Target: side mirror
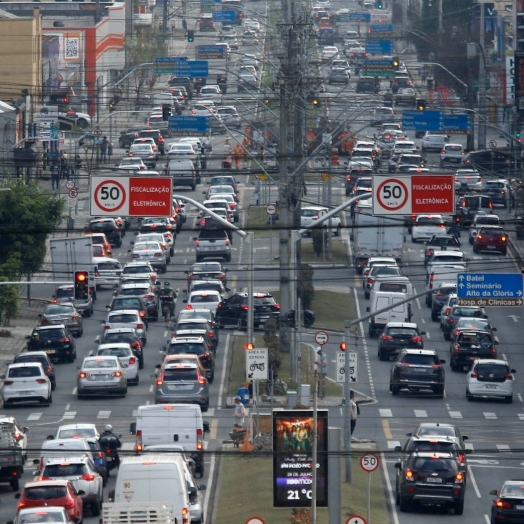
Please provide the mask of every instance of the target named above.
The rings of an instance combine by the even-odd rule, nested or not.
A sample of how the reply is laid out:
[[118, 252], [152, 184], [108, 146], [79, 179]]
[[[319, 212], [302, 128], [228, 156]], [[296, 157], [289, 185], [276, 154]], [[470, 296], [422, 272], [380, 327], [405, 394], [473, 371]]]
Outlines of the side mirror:
[[106, 310], [110, 310], [111, 305], [110, 307], [110, 305], [106, 305]]
[[464, 436], [463, 435], [462, 440], [469, 440], [469, 437], [468, 436]]
[[136, 435], [136, 422], [134, 422], [130, 424], [130, 432], [132, 435]]
[[161, 352], [165, 352], [167, 351], [167, 347], [165, 346], [161, 346], [160, 350]]
[[52, 298], [56, 298], [56, 295], [52, 295]]
[[421, 331], [420, 333], [422, 337], [423, 336], [427, 334], [425, 331]]
[[21, 497], [21, 493], [16, 493], [14, 496], [15, 499], [20, 499]]
[[156, 366], [155, 364], [155, 369], [160, 369], [161, 368], [161, 364], [157, 364]]
[[395, 446], [394, 451], [399, 452], [403, 451], [402, 450], [402, 447], [400, 446]]
[[182, 290], [182, 292], [187, 294], [188, 293], [187, 289], [183, 289], [185, 290]]
[[46, 438], [46, 440], [54, 440], [54, 435], [48, 435]]
[[131, 253], [133, 251], [131, 250], [127, 250], [128, 253]]
[[210, 425], [208, 421], [204, 421], [203, 423], [203, 427], [204, 433], [209, 433], [210, 431]]
[[407, 435], [405, 436], [412, 437], [413, 433], [412, 435], [412, 432], [410, 432], [405, 434]]
[[465, 449], [464, 451], [466, 455], [474, 453], [473, 452], [473, 450], [469, 448]]
[[24, 434], [28, 432], [29, 430], [29, 428], [24, 426], [23, 428], [22, 426], [22, 431]]
[[187, 303], [188, 302], [186, 298], [185, 300], [181, 301], [184, 303]]
[[446, 360], [441, 359], [440, 362], [442, 364], [446, 364]]
[[133, 241], [130, 242], [131, 245], [135, 245], [135, 242]]
[[511, 373], [515, 373], [518, 372], [514, 369], [511, 369], [510, 371]]
[[497, 496], [498, 495], [498, 491], [496, 490], [490, 490], [489, 493], [491, 495]]

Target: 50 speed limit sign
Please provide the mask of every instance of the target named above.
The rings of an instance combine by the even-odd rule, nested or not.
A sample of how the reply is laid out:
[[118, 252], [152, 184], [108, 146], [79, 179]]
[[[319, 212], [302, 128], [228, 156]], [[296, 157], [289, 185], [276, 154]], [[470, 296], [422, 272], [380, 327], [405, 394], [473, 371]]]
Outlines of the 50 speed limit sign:
[[370, 473], [376, 470], [379, 466], [380, 462], [378, 456], [372, 453], [367, 453], [361, 456], [360, 461], [361, 468], [365, 471]]
[[373, 176], [373, 196], [372, 200], [373, 210], [373, 215], [383, 216], [392, 215], [426, 214], [453, 214], [455, 210], [455, 204], [454, 199], [455, 195], [454, 176], [450, 175], [435, 174], [431, 174], [394, 176], [378, 175]]
[[91, 177], [90, 212], [91, 216], [122, 216], [155, 217], [167, 217], [172, 215], [172, 179], [168, 177], [146, 177], [132, 176], [98, 177]]

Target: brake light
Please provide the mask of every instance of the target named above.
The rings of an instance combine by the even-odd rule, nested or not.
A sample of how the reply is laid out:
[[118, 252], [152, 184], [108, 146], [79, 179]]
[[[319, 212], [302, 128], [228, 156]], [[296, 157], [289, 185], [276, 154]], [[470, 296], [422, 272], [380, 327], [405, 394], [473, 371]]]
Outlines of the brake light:
[[137, 430], [136, 435], [136, 439], [135, 450], [139, 452], [143, 450], [142, 439], [142, 430]]
[[241, 308], [243, 311], [248, 311], [248, 306], [246, 305], [242, 305]]
[[187, 304], [185, 308], [185, 309], [190, 310], [194, 309], [192, 308], [194, 307], [190, 304]]
[[199, 246], [200, 242], [198, 239], [195, 241], [196, 246]]
[[46, 324], [50, 321], [45, 317], [42, 317], [41, 322], [41, 324]]
[[84, 474], [83, 476], [82, 474], [82, 479], [87, 481], [91, 481], [95, 479], [95, 476], [92, 474]]
[[479, 233], [478, 232], [476, 238], [478, 239], [482, 239], [482, 235]]
[[60, 338], [59, 342], [64, 343], [70, 343], [70, 339], [67, 337], [65, 337], [61, 339]]
[[493, 358], [496, 358], [497, 354], [497, 350], [496, 348], [492, 348], [492, 354]]
[[20, 433], [16, 433], [12, 436], [16, 439], [14, 440], [20, 440], [22, 437]]
[[90, 377], [90, 374], [84, 372], [80, 372], [78, 376], [82, 379]]
[[437, 369], [439, 369], [443, 366], [440, 363], [438, 364], [432, 364], [432, 366], [430, 367]]
[[139, 329], [143, 329], [144, 327], [144, 325], [142, 324], [137, 324], [136, 328]]
[[145, 313], [144, 311], [140, 311], [139, 314], [140, 317], [143, 318], [147, 315]]
[[512, 506], [512, 504], [508, 502], [498, 499], [495, 503], [496, 506], [500, 508], [510, 509]]
[[41, 379], [37, 379], [36, 382], [39, 384], [46, 384], [47, 382], [47, 380], [45, 379], [39, 378]]
[[463, 482], [464, 478], [464, 477], [463, 473], [460, 472], [456, 474], [455, 481], [458, 482]]
[[198, 451], [204, 450], [203, 449], [203, 432], [201, 429], [197, 429], [197, 438], [196, 447]]
[[122, 375], [123, 374], [119, 371], [116, 371], [112, 373], [111, 376], [116, 377], [121, 377]]
[[445, 315], [449, 315], [450, 311], [451, 308], [447, 307], [445, 310]]
[[161, 257], [162, 255], [162, 253], [158, 252], [154, 254], [154, 257]]
[[5, 380], [7, 381], [4, 381], [4, 385], [13, 385], [13, 381], [9, 380]]
[[471, 374], [471, 378], [478, 378], [479, 375], [477, 371], [473, 371]]
[[198, 382], [200, 384], [204, 384], [206, 383], [206, 379], [202, 377], [199, 377]]
[[504, 235], [502, 238], [501, 236], [501, 241], [504, 242], [506, 241], [506, 237]]
[[505, 375], [505, 379], [508, 380], [513, 380], [513, 375], [510, 373], [506, 373]]
[[422, 337], [420, 336], [415, 336], [410, 339], [414, 342], [420, 342], [422, 341]]
[[453, 348], [455, 354], [458, 354], [460, 349], [459, 345], [455, 345]]
[[280, 304], [274, 304], [273, 307], [275, 309], [280, 309]]
[[162, 373], [162, 375], [157, 379], [156, 384], [158, 386], [164, 385], [163, 384], [164, 373]]
[[136, 358], [134, 357], [130, 357], [129, 360], [129, 365], [134, 365], [136, 362]]
[[373, 283], [373, 279], [372, 278], [368, 278], [367, 281], [368, 284], [372, 284]]
[[225, 240], [225, 244], [228, 245], [230, 244], [229, 238], [226, 238]]
[[432, 249], [428, 249], [427, 253], [428, 255], [432, 255], [434, 252], [434, 250]]
[[393, 340], [393, 337], [389, 335], [382, 335], [382, 340]]

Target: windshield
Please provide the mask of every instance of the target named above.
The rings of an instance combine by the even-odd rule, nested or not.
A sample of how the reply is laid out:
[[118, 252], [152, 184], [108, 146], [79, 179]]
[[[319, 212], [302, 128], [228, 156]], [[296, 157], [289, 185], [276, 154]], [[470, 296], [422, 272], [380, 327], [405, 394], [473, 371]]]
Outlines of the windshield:
[[60, 511], [46, 511], [33, 511], [26, 513], [21, 512], [18, 517], [16, 521], [17, 524], [33, 524], [49, 522], [58, 523], [62, 523], [67, 521], [64, 517], [64, 513]]
[[183, 343], [179, 344], [171, 344], [168, 348], [167, 354], [187, 354], [202, 355], [206, 352], [202, 344]]
[[413, 365], [430, 366], [434, 364], [438, 364], [438, 360], [435, 355], [413, 354], [407, 354], [402, 358], [401, 363], [405, 363]]
[[197, 372], [196, 369], [178, 368], [168, 368], [164, 370], [163, 381], [167, 381], [171, 382], [176, 381], [189, 381], [193, 382], [198, 380]]
[[137, 315], [131, 314], [117, 314], [109, 317], [108, 323], [134, 323], [138, 322], [138, 318]]
[[211, 295], [207, 294], [208, 295], [196, 295], [191, 297], [190, 303], [194, 304], [195, 303], [209, 303], [220, 302], [220, 300], [219, 296], [215, 295]]
[[89, 473], [87, 466], [85, 464], [79, 463], [74, 464], [68, 463], [62, 463], [64, 464], [49, 465], [44, 468], [42, 475], [52, 478], [57, 477], [61, 477], [80, 476]]
[[93, 438], [97, 437], [96, 433], [94, 428], [74, 428], [70, 429], [64, 429], [59, 431], [57, 438], [61, 439], [72, 438]]
[[65, 486], [42, 486], [40, 487], [36, 487], [26, 488], [24, 491], [24, 496], [27, 500], [38, 501], [52, 499], [56, 499], [66, 497], [67, 493], [67, 490]]
[[75, 288], [72, 287], [68, 288], [61, 288], [57, 289], [56, 294], [56, 298], [62, 298], [66, 297], [68, 298], [70, 297], [74, 297], [74, 289]]
[[91, 360], [85, 361], [83, 367], [85, 369], [97, 369], [110, 368], [114, 368], [118, 367], [118, 360], [111, 358], [99, 358], [101, 359]]
[[59, 305], [53, 306], [55, 305], [51, 306], [47, 306], [45, 310], [45, 315], [58, 315], [63, 314], [70, 315], [74, 313], [74, 311], [73, 307], [64, 305]]
[[430, 457], [426, 458], [420, 457], [416, 457], [413, 462], [413, 469], [416, 469], [418, 471], [433, 471], [452, 472], [456, 472], [458, 468], [456, 461], [449, 459], [436, 458]]

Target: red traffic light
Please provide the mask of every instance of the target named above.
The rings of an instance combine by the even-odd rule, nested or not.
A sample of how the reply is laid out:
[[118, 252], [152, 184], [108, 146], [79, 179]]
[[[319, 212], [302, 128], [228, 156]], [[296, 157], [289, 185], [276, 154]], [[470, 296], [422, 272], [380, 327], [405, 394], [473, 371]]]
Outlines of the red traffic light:
[[75, 274], [75, 282], [84, 282], [86, 281], [88, 277], [88, 273], [85, 271], [76, 271]]
[[247, 343], [244, 345], [244, 349], [247, 350], [251, 350], [255, 349], [255, 347], [253, 343]]
[[340, 344], [340, 347], [341, 351], [346, 351], [347, 347], [347, 343], [344, 341], [343, 340]]

